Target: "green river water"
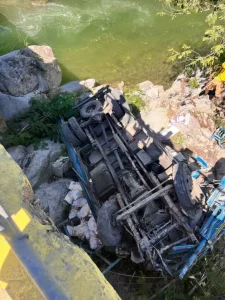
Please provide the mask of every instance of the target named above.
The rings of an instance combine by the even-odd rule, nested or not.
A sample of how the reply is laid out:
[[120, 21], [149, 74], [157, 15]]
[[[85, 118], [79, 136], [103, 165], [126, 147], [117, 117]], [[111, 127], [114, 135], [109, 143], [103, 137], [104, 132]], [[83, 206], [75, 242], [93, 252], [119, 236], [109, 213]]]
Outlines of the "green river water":
[[114, 82], [123, 80], [128, 86], [149, 79], [155, 83], [168, 85], [178, 71], [167, 62], [168, 56], [168, 48], [172, 47], [178, 49], [185, 43], [200, 47], [203, 33], [206, 27], [203, 15], [179, 16], [173, 20], [169, 17], [163, 17], [157, 16], [157, 12], [161, 10], [161, 2], [153, 0], [54, 0], [46, 5], [32, 5], [30, 0], [0, 0], [0, 55], [30, 44], [46, 44], [51, 46], [63, 70], [63, 82], [94, 77], [100, 82]]

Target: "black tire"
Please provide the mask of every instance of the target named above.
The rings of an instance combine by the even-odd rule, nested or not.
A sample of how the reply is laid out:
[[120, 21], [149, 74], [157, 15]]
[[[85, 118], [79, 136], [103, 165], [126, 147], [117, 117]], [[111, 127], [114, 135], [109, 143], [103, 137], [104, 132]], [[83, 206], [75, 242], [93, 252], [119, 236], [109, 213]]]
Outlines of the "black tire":
[[117, 119], [120, 120], [124, 127], [126, 127], [130, 122], [134, 121], [133, 117], [132, 117], [129, 105], [126, 100], [122, 93], [117, 89], [111, 89], [111, 93], [109, 93], [105, 96], [105, 100], [106, 100], [111, 103], [112, 103], [113, 107], [113, 111]]
[[120, 105], [123, 106], [124, 103], [126, 103], [126, 99], [125, 98], [121, 92], [121, 91], [116, 88], [111, 88], [111, 93], [115, 100], [117, 100]]
[[[178, 163], [180, 164], [175, 164], [173, 168], [173, 175], [175, 188], [178, 199], [181, 206], [185, 211], [190, 211], [191, 214], [194, 215], [196, 211], [196, 205], [197, 205], [202, 201], [199, 197], [199, 190], [196, 191], [196, 184], [197, 184], [194, 180], [191, 175], [191, 172], [186, 163]], [[199, 188], [201, 191], [200, 187]]]
[[80, 113], [81, 117], [85, 118], [86, 119], [90, 118], [93, 114], [95, 112], [97, 113], [98, 112], [102, 109], [102, 105], [100, 101], [96, 100], [92, 100], [83, 105], [81, 109], [80, 108]]
[[107, 93], [105, 96], [105, 100], [109, 103], [112, 104], [113, 110], [115, 116], [118, 120], [122, 118], [124, 115], [124, 113], [119, 103], [119, 98], [114, 96], [112, 92], [111, 93]]
[[132, 122], [133, 120], [134, 122], [134, 119], [131, 113], [129, 105], [127, 102], [124, 102], [122, 105], [124, 111], [124, 115], [122, 119], [121, 118], [121, 122], [126, 129], [126, 126]]
[[78, 139], [79, 138], [76, 138], [74, 134], [70, 128], [68, 123], [66, 122], [64, 123], [63, 123], [61, 127], [62, 131], [62, 132], [64, 136], [74, 147], [78, 147], [81, 143]]
[[68, 122], [71, 128], [74, 133], [78, 138], [81, 142], [86, 142], [87, 138], [87, 137], [85, 133], [80, 126], [77, 121], [75, 117], [70, 117], [72, 118], [68, 119]]
[[122, 226], [119, 226], [115, 224], [113, 224], [113, 214], [117, 212], [119, 208], [115, 200], [107, 200], [100, 209], [98, 214], [97, 221], [97, 227], [98, 235], [100, 239], [104, 246], [114, 247], [120, 244], [122, 237]]

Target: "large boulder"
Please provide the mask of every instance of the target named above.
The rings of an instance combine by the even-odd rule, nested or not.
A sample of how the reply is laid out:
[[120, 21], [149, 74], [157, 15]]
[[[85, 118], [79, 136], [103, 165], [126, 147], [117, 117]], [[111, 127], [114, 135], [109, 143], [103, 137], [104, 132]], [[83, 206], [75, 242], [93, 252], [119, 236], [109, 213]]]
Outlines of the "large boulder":
[[23, 170], [26, 175], [30, 181], [31, 185], [33, 189], [37, 189], [41, 184], [47, 181], [54, 175], [54, 171], [53, 166], [60, 156], [62, 151], [63, 145], [49, 140], [44, 140], [38, 148], [39, 149], [35, 149], [33, 145], [26, 147], [22, 145], [17, 146], [8, 148], [8, 152]]
[[150, 81], [148, 80], [143, 82], [142, 82], [138, 84], [138, 89], [139, 87], [140, 91], [145, 92], [152, 88], [153, 88], [154, 84]]
[[45, 183], [40, 186], [36, 192], [36, 196], [40, 201], [40, 205], [43, 210], [47, 213], [55, 224], [58, 224], [63, 221], [68, 217], [68, 214], [66, 214], [66, 203], [64, 200], [65, 197], [68, 192], [68, 187], [71, 181], [72, 180], [66, 179], [59, 179], [59, 180], [49, 183]]
[[80, 83], [79, 81], [74, 81], [67, 83], [61, 86], [59, 90], [60, 93], [76, 93], [82, 91], [84, 88]]
[[55, 143], [51, 141], [47, 141], [44, 146], [39, 148], [38, 150], [28, 149], [28, 154], [26, 158], [28, 162], [24, 163], [24, 171], [30, 182], [33, 188], [35, 189], [43, 183], [50, 179], [52, 175], [52, 164], [60, 157], [62, 150], [62, 145], [58, 143]]
[[57, 177], [62, 178], [64, 174], [65, 173], [71, 169], [71, 165], [69, 157], [60, 156], [52, 165], [52, 172], [53, 176]]
[[16, 50], [0, 57], [0, 112], [6, 120], [8, 120], [26, 111], [29, 107], [30, 100], [41, 93], [53, 93], [59, 86], [61, 82], [62, 74], [59, 66], [50, 47], [48, 46], [30, 46], [22, 50]]

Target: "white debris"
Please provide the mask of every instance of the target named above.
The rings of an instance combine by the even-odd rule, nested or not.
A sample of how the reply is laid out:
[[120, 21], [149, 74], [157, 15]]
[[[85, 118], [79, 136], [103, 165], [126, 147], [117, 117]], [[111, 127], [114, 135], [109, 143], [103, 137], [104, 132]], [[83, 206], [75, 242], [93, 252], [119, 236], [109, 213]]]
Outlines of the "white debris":
[[76, 217], [78, 212], [78, 210], [76, 210], [73, 206], [71, 210], [70, 209], [69, 218], [70, 220]]
[[89, 240], [90, 246], [90, 248], [94, 250], [95, 249], [97, 249], [99, 244], [99, 240], [98, 240], [97, 236], [90, 236], [90, 242]]
[[87, 199], [85, 198], [81, 198], [77, 199], [72, 202], [72, 206], [77, 208], [81, 208], [82, 207], [87, 203]]
[[88, 223], [88, 227], [91, 233], [92, 232], [96, 234], [97, 234], [97, 225], [95, 220], [93, 216], [89, 219]]
[[71, 181], [70, 186], [69, 184], [69, 189], [72, 190], [78, 190], [82, 191], [82, 188], [79, 182], [77, 182]]
[[71, 236], [75, 236], [80, 238], [83, 239], [85, 238], [89, 240], [90, 238], [90, 233], [86, 222], [83, 222], [79, 225], [75, 226], [71, 226], [67, 225], [67, 229], [69, 233]]
[[74, 189], [76, 190], [72, 190], [71, 193], [74, 200], [76, 200], [82, 197], [83, 197], [83, 191], [82, 190]]
[[168, 140], [180, 131], [178, 127], [177, 129], [177, 127], [173, 125], [168, 128], [161, 131], [160, 134], [162, 136], [162, 140]]
[[78, 182], [74, 182], [72, 181], [69, 186], [70, 191], [68, 193], [64, 199], [66, 201], [70, 204], [74, 203], [72, 202], [78, 199], [83, 197], [83, 192], [81, 187], [79, 183]]
[[82, 219], [88, 216], [90, 212], [90, 208], [87, 202], [78, 212], [77, 215], [78, 218]]
[[73, 196], [71, 191], [70, 190], [64, 199], [64, 200], [70, 204], [72, 204], [73, 200]]
[[72, 219], [76, 217], [80, 219], [80, 224], [76, 226], [67, 226], [67, 229], [70, 236], [75, 236], [81, 239], [88, 239], [91, 249], [97, 249], [101, 243], [97, 236], [97, 225], [89, 206], [86, 198], [84, 198], [83, 192], [81, 187], [79, 183], [72, 181], [69, 186], [70, 191], [64, 199], [71, 205], [71, 209], [69, 215], [69, 219]]

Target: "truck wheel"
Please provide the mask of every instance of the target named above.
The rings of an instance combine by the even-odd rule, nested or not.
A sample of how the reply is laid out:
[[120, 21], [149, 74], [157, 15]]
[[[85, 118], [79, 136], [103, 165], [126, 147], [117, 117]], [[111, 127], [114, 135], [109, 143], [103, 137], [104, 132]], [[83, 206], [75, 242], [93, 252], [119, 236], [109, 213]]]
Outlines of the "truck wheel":
[[70, 128], [68, 123], [66, 122], [62, 124], [61, 128], [64, 136], [74, 147], [78, 147], [81, 143], [75, 136]]
[[134, 121], [134, 119], [132, 115], [131, 114], [129, 104], [126, 102], [125, 101], [122, 105], [124, 112], [125, 112], [123, 118], [122, 117], [121, 122], [126, 129], [126, 127], [127, 125], [133, 121]]
[[122, 238], [122, 226], [119, 226], [113, 222], [113, 214], [117, 212], [119, 209], [116, 200], [112, 199], [114, 200], [109, 200], [105, 202], [101, 208], [100, 208], [97, 220], [97, 227], [98, 235], [100, 239], [104, 246], [114, 247], [120, 244], [120, 242]]
[[202, 200], [203, 201], [204, 196], [197, 182], [192, 178], [190, 169], [189, 169], [187, 164], [185, 163], [178, 163], [180, 164], [175, 164], [173, 168], [173, 174], [174, 182], [176, 193], [177, 194], [180, 205], [185, 211], [190, 213], [189, 214], [193, 219], [197, 211], [199, 216], [201, 215], [199, 211], [200, 207], [199, 209], [198, 207]]
[[80, 108], [80, 113], [81, 117], [85, 118], [86, 119], [90, 118], [93, 114], [95, 111], [96, 113], [100, 111], [101, 108], [102, 110], [102, 105], [100, 101], [96, 100], [92, 100], [83, 105], [81, 109]]
[[74, 133], [78, 138], [81, 142], [85, 142], [87, 139], [87, 137], [85, 133], [80, 126], [77, 121], [75, 117], [70, 117], [72, 118], [68, 119], [68, 122], [71, 128]]
[[120, 95], [117, 95], [116, 93], [116, 97], [113, 93], [114, 89], [113, 88], [112, 92], [105, 95], [105, 99], [108, 103], [112, 104], [114, 114], [117, 119], [121, 119], [124, 115], [124, 113], [120, 105], [119, 98], [120, 100]]

